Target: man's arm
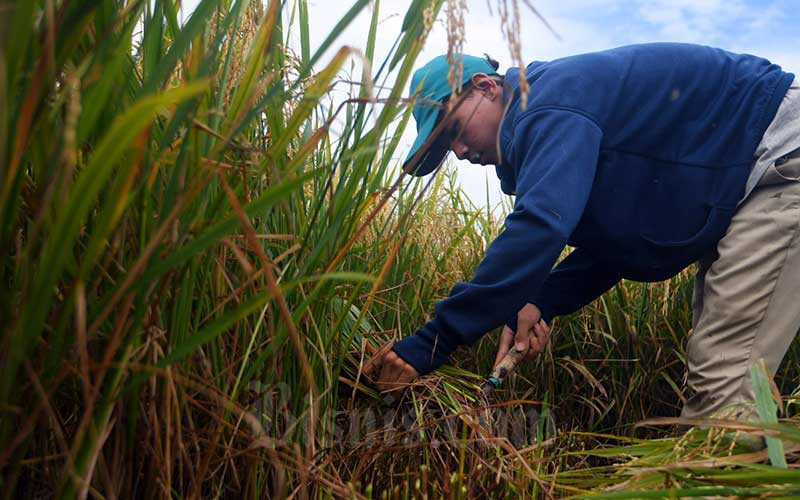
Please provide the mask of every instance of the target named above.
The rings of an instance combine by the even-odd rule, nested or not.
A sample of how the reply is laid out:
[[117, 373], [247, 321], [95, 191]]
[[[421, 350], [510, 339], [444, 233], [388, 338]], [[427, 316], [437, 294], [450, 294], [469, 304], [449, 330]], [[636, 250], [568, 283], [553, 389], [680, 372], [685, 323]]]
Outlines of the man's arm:
[[551, 272], [534, 301], [542, 312], [542, 317], [549, 322], [553, 317], [569, 314], [579, 309], [597, 298], [619, 282], [621, 278], [619, 271], [595, 259], [584, 249], [578, 248], [573, 251]]
[[581, 114], [560, 109], [549, 109], [523, 114], [516, 126], [511, 160], [518, 168], [518, 195], [514, 210], [506, 219], [506, 228], [490, 246], [472, 281], [455, 285], [449, 297], [436, 305], [436, 317], [411, 336], [397, 343], [392, 350], [420, 373], [427, 373], [441, 365], [458, 345], [472, 345], [486, 332], [500, 325], [527, 302], [530, 297], [537, 296], [552, 267], [581, 217], [592, 187], [602, 136], [601, 129], [594, 121]]
[[[597, 298], [617, 283], [621, 277], [618, 271], [595, 259], [584, 249], [576, 248], [552, 270], [542, 286], [537, 296], [528, 301], [537, 307], [541, 313], [541, 317], [547, 324], [551, 323], [554, 317], [569, 314], [579, 309]], [[513, 315], [506, 325], [516, 331], [517, 316]]]

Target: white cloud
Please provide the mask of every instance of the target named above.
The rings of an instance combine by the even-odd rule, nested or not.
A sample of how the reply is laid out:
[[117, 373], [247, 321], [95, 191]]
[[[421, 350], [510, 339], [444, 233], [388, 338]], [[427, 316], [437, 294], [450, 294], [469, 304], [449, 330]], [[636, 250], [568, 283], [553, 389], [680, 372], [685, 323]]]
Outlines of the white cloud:
[[783, 2], [773, 2], [767, 5], [741, 0], [636, 0], [637, 10], [641, 21], [650, 25], [651, 35], [658, 38], [715, 45], [727, 48], [736, 41], [759, 35], [758, 31], [767, 29], [785, 15]]

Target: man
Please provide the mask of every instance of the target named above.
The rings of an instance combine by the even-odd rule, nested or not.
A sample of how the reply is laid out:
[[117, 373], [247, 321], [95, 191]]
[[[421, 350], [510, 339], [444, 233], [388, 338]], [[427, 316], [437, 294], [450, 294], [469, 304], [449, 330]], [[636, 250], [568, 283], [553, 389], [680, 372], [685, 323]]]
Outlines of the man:
[[[469, 162], [495, 165], [504, 192], [516, 195], [514, 210], [506, 219], [504, 232], [492, 243], [470, 283], [456, 283], [449, 297], [436, 305], [436, 317], [381, 358], [379, 384], [389, 389], [437, 368], [458, 345], [471, 345], [488, 331], [505, 323], [497, 360], [512, 346], [534, 353], [540, 351], [549, 338], [548, 322], [555, 316], [571, 313], [602, 294], [623, 278], [640, 281], [666, 280], [698, 260], [694, 300], [694, 328], [687, 347], [690, 395], [681, 416], [706, 417], [728, 407], [753, 403], [754, 395], [749, 376], [751, 364], [762, 357], [774, 374], [800, 325], [800, 86], [791, 74], [761, 58], [688, 44], [645, 44], [530, 64], [523, 72], [530, 86], [525, 107], [519, 93], [520, 70], [511, 68], [501, 79], [487, 59], [462, 56], [464, 99], [448, 114], [429, 102], [456, 102], [447, 80], [448, 65], [444, 57], [436, 58], [415, 73], [411, 87], [421, 98], [413, 111], [419, 133], [405, 166], [425, 176], [441, 163], [448, 149]], [[566, 244], [576, 249], [553, 269]], [[437, 124], [446, 131], [437, 138], [430, 137]]]

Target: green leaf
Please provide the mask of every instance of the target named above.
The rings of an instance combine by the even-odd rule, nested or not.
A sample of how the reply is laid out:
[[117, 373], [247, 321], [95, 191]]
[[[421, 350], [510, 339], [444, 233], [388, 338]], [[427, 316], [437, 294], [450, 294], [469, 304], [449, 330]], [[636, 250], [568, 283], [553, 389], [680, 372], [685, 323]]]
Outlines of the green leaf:
[[[763, 422], [771, 424], [777, 424], [777, 406], [773, 399], [769, 381], [771, 377], [763, 359], [755, 363], [751, 367], [751, 377], [756, 397], [756, 404], [759, 416]], [[783, 443], [781, 439], [767, 436], [765, 439], [767, 444], [768, 454], [772, 465], [781, 468], [787, 468]]]
[[52, 225], [52, 232], [47, 239], [37, 263], [36, 274], [27, 295], [32, 299], [22, 313], [21, 338], [13, 339], [8, 363], [9, 373], [3, 378], [1, 395], [7, 395], [17, 367], [22, 360], [26, 351], [33, 347], [35, 337], [42, 331], [51, 300], [66, 264], [72, 256], [72, 252], [86, 218], [98, 195], [114, 172], [114, 168], [127, 152], [135, 138], [151, 123], [157, 112], [170, 105], [192, 97], [206, 90], [208, 83], [201, 82], [142, 99], [117, 118], [98, 144], [89, 162], [77, 177], [64, 207], [58, 211]]

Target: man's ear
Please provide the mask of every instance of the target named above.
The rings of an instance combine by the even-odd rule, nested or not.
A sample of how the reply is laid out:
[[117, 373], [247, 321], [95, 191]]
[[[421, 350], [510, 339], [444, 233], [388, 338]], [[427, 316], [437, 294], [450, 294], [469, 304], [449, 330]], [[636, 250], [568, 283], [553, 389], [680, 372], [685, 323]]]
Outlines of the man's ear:
[[493, 101], [498, 95], [499, 86], [496, 80], [487, 74], [479, 72], [472, 75], [471, 79], [471, 83], [474, 89], [480, 91], [483, 95]]

